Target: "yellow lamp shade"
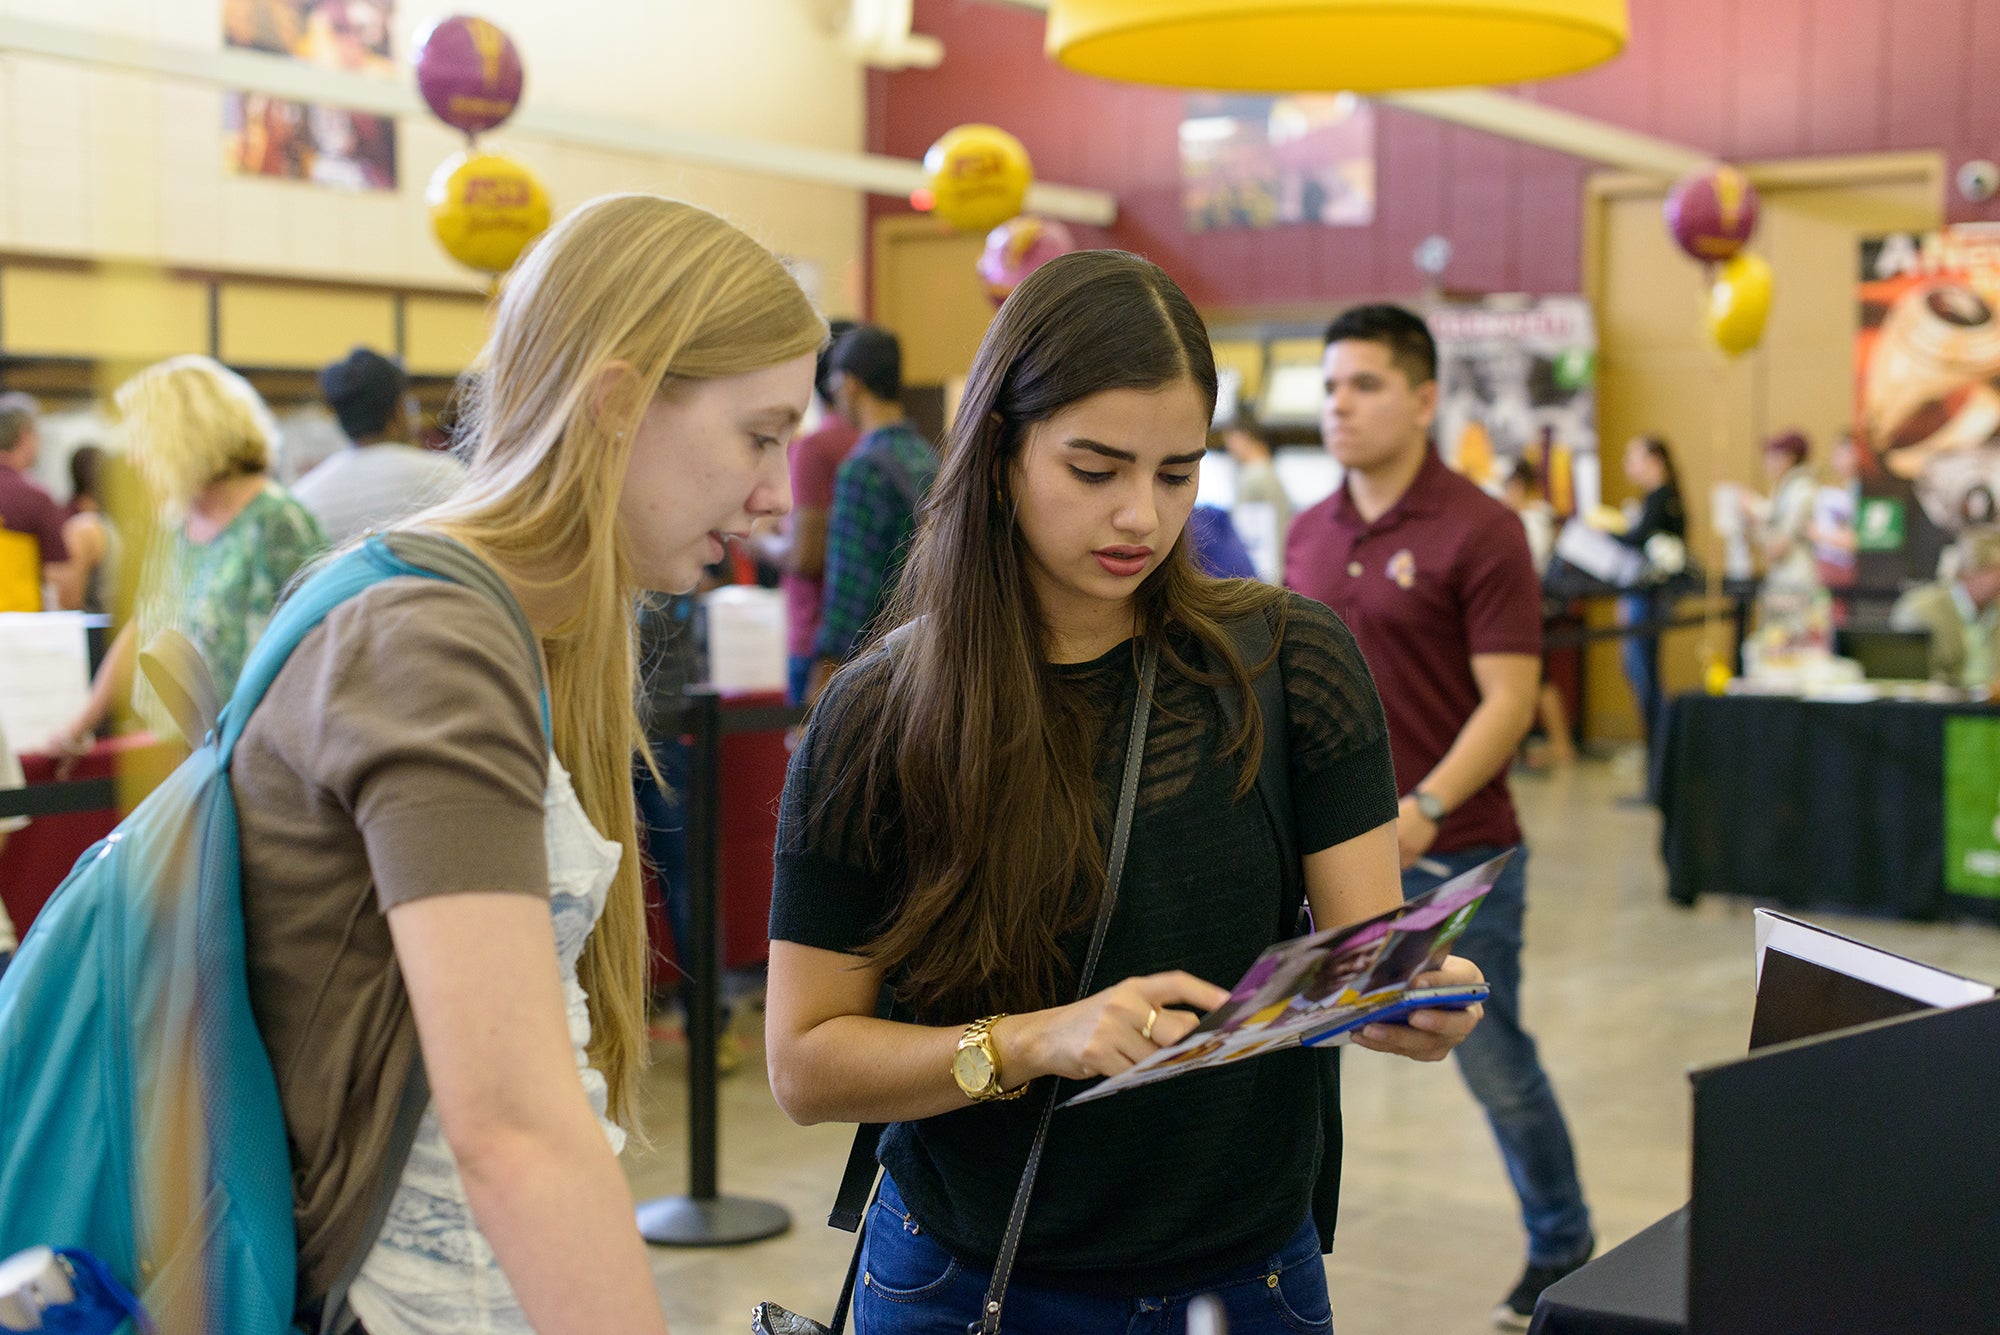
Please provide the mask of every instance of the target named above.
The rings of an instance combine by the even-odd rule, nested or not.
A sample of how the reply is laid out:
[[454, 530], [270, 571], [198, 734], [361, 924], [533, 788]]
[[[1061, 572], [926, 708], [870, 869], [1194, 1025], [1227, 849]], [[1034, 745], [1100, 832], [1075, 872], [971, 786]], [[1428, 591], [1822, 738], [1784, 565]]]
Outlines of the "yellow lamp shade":
[[433, 174], [426, 193], [434, 235], [450, 256], [473, 269], [496, 274], [508, 270], [530, 242], [549, 226], [551, 211], [549, 195], [527, 167], [497, 154], [465, 151], [448, 158]]
[[1208, 89], [1265, 92], [1339, 91], [1371, 92], [1511, 83], [1572, 73], [1603, 62], [1623, 50], [1629, 29], [1626, 0], [1051, 0], [1045, 46], [1052, 60], [1078, 72], [1128, 82]]

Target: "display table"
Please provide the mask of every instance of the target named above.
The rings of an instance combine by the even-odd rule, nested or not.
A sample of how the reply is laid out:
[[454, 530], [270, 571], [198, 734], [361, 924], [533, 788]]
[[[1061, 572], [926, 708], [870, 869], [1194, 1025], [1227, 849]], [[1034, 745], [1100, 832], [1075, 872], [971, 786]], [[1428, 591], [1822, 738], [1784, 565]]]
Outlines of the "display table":
[[2000, 921], [2000, 901], [1947, 894], [1944, 882], [1944, 726], [1953, 715], [2000, 716], [1993, 705], [1888, 701], [1834, 704], [1789, 697], [1685, 695], [1670, 700], [1656, 753], [1652, 792], [1663, 814], [1662, 850], [1671, 898], [1690, 905], [1703, 893], [1728, 893], [1781, 904], [1929, 918], [1960, 914]]
[[1529, 1335], [1683, 1335], [1687, 1328], [1688, 1294], [1688, 1210], [1685, 1206], [1545, 1290], [1537, 1305]]
[[[43, 905], [87, 848], [110, 832], [122, 816], [111, 788], [105, 786], [99, 806], [35, 816], [26, 827], [8, 836], [0, 856], [0, 897], [18, 933], [24, 934]], [[123, 769], [130, 774], [135, 764], [158, 768], [172, 759], [147, 733], [100, 742], [79, 759], [65, 780], [70, 783], [107, 785]], [[56, 783], [57, 756], [30, 752], [18, 756], [28, 788]]]

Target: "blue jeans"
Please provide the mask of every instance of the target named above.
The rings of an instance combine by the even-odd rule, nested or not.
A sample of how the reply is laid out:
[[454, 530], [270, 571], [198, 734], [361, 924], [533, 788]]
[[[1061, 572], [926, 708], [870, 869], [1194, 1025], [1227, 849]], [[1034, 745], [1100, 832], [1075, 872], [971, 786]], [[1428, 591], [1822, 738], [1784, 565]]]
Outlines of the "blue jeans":
[[[1592, 1230], [1565, 1121], [1532, 1039], [1520, 1023], [1520, 991], [1527, 852], [1523, 844], [1453, 949], [1480, 967], [1491, 989], [1482, 1021], [1456, 1052], [1460, 1072], [1487, 1115], [1517, 1196], [1529, 1239], [1528, 1260], [1532, 1265], [1560, 1265], [1578, 1258], [1592, 1243]], [[1445, 877], [1413, 868], [1402, 873], [1406, 899], [1507, 851], [1499, 846], [1430, 854], [1428, 858], [1450, 869]]]
[[[1621, 658], [1641, 724], [1642, 736], [1650, 743], [1657, 726], [1662, 707], [1662, 694], [1658, 662], [1659, 641], [1653, 633], [1642, 635], [1626, 635], [1620, 642]], [[1618, 620], [1621, 625], [1643, 625], [1653, 620], [1659, 608], [1653, 594], [1625, 594], [1618, 599]]]
[[[1223, 1301], [1231, 1335], [1330, 1335], [1333, 1327], [1324, 1266], [1316, 1233], [1308, 1219], [1282, 1249], [1264, 1261], [1224, 1275], [1202, 1288], [1138, 1298], [1110, 1298], [1012, 1284], [1004, 1297], [1003, 1330], [1020, 1335], [1183, 1335], [1190, 1299], [1207, 1292]], [[879, 1197], [870, 1210], [853, 1307], [856, 1335], [963, 1335], [978, 1323], [990, 1274], [955, 1259], [911, 1218], [892, 1180], [884, 1177]]]
[[810, 680], [811, 671], [816, 659], [814, 655], [787, 655], [787, 684], [786, 699], [788, 704], [795, 707], [804, 703]]

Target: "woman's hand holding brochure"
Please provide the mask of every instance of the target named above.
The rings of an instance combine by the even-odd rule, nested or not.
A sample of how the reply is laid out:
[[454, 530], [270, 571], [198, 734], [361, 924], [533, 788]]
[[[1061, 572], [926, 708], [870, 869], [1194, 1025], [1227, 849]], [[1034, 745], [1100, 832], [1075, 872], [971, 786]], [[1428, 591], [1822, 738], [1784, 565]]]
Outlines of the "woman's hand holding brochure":
[[1512, 854], [1504, 854], [1371, 920], [1278, 943], [1261, 955], [1220, 1005], [1180, 1041], [1164, 1047], [1135, 1066], [1072, 1097], [1064, 1107], [1195, 1071], [1293, 1047], [1346, 1043], [1419, 1060], [1439, 1061], [1479, 1022], [1487, 987], [1476, 965], [1449, 952]]

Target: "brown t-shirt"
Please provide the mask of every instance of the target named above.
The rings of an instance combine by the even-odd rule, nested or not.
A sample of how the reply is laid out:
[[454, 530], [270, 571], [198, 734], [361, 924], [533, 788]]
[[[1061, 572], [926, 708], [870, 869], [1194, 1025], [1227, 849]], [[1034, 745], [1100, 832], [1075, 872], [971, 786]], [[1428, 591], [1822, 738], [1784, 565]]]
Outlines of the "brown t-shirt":
[[275, 1071], [291, 1149], [301, 1303], [319, 1299], [371, 1240], [365, 1236], [383, 1191], [389, 1141], [419, 1046], [384, 915], [391, 907], [427, 896], [466, 892], [549, 893], [542, 815], [547, 766], [536, 666], [518, 629], [488, 595], [427, 577], [385, 580], [338, 607], [298, 646], [244, 730], [231, 767], [238, 810], [251, 1004]]

